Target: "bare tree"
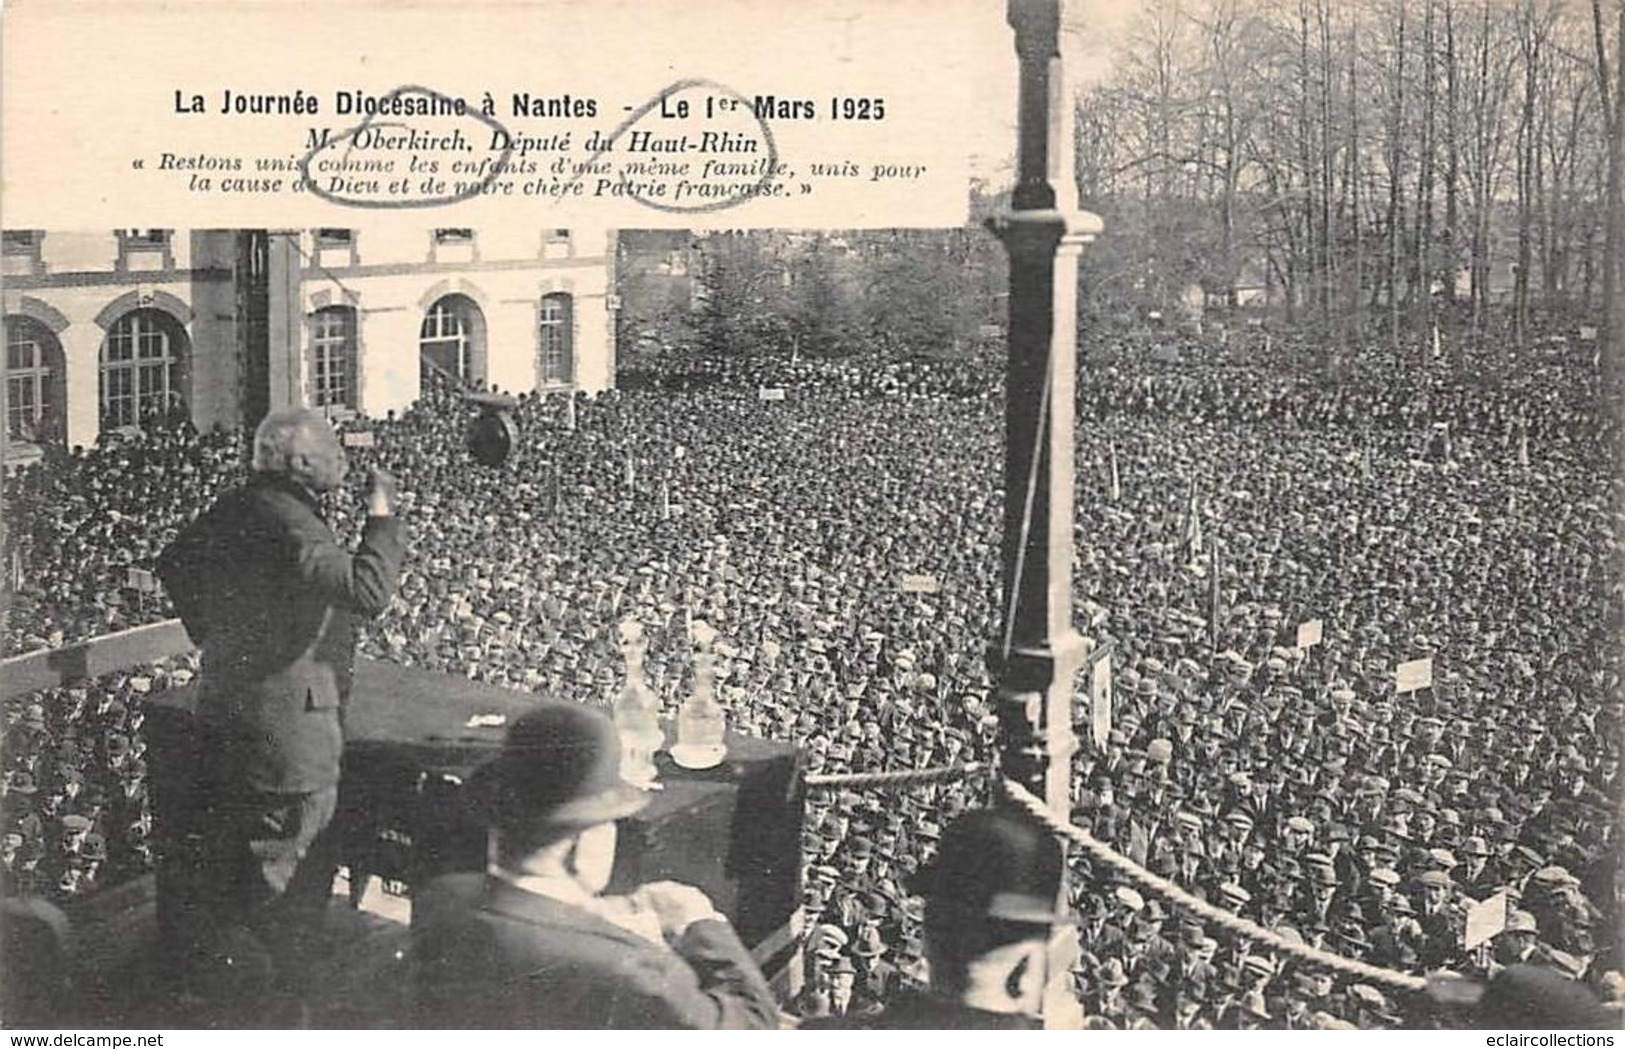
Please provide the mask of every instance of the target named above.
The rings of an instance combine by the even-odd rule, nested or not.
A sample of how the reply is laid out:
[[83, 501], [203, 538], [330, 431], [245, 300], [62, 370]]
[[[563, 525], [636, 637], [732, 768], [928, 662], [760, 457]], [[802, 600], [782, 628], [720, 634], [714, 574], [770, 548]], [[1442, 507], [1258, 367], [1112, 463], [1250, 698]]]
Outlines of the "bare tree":
[[1435, 29], [1435, 2], [1424, 0], [1422, 39], [1422, 78], [1419, 91], [1420, 117], [1420, 135], [1418, 140], [1415, 206], [1415, 226], [1410, 270], [1407, 282], [1413, 304], [1417, 331], [1428, 332], [1433, 326], [1433, 228], [1434, 218], [1433, 203], [1437, 146], [1437, 45]]
[[[1233, 309], [1240, 273], [1260, 273], [1290, 324], [1313, 323], [1327, 345], [1351, 345], [1376, 332], [1395, 349], [1429, 345], [1435, 327], [1447, 338], [1457, 364], [1488, 346], [1503, 350], [1509, 339], [1487, 338], [1508, 322], [1514, 344], [1536, 329], [1621, 298], [1619, 193], [1618, 0], [1153, 0], [1109, 81], [1085, 97], [1078, 124], [1088, 142], [1078, 151], [1080, 187], [1113, 231], [1111, 290], [1162, 302], [1195, 281]], [[1613, 317], [1607, 330], [1625, 335], [1625, 317]]]
[[1591, 8], [1597, 79], [1608, 152], [1606, 190], [1607, 223], [1603, 251], [1602, 282], [1605, 311], [1600, 351], [1610, 392], [1617, 395], [1625, 349], [1625, 298], [1625, 288], [1621, 287], [1621, 270], [1625, 253], [1625, 56], [1620, 53], [1625, 47], [1625, 0], [1616, 0], [1617, 27], [1614, 37], [1615, 52], [1611, 72], [1602, 0], [1592, 0]]

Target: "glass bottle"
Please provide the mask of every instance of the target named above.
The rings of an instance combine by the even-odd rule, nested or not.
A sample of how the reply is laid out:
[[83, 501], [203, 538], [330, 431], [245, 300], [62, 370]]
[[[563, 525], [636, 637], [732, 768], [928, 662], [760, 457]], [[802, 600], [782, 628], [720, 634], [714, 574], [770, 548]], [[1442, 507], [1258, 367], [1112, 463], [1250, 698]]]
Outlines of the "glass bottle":
[[613, 706], [613, 718], [622, 747], [621, 776], [628, 784], [642, 788], [654, 787], [658, 776], [652, 757], [665, 741], [658, 719], [658, 702], [645, 680], [644, 661], [647, 645], [641, 626], [632, 619], [622, 623], [620, 634], [625, 671], [625, 683]]
[[679, 711], [677, 741], [671, 752], [672, 760], [684, 768], [697, 769], [711, 768], [721, 763], [726, 756], [726, 716], [715, 695], [715, 677], [714, 658], [706, 643], [694, 653], [694, 684], [692, 693], [686, 698]]

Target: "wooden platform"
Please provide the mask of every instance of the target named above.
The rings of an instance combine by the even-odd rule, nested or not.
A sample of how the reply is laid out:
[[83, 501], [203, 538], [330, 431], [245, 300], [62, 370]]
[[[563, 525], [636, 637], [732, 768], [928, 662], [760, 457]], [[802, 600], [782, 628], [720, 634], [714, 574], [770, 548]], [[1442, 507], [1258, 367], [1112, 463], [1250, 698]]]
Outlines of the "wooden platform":
[[[347, 883], [337, 881], [324, 945], [318, 948], [314, 984], [320, 989], [307, 1015], [266, 1022], [271, 1028], [402, 1029], [413, 1025], [406, 900], [382, 895], [381, 878], [404, 884], [448, 870], [478, 869], [484, 858], [483, 829], [469, 822], [458, 786], [469, 769], [495, 752], [506, 729], [474, 720], [475, 715], [514, 715], [535, 701], [530, 695], [410, 668], [360, 659], [347, 729], [346, 778], [357, 797], [353, 809], [369, 817], [345, 861], [377, 873], [362, 911], [349, 907]], [[729, 759], [717, 768], [698, 772], [676, 768], [663, 753], [657, 760], [665, 787], [648, 808], [623, 825], [614, 885], [624, 887], [664, 877], [700, 886], [731, 919], [786, 1001], [796, 993], [802, 785], [797, 753], [789, 746], [729, 735]], [[55, 966], [38, 963], [25, 933], [0, 945], [19, 948], [20, 962], [0, 961], [0, 993], [35, 984], [41, 991], [20, 1009], [9, 992], [0, 995], [0, 1026], [193, 1029], [250, 1025], [211, 1014], [180, 974], [181, 961], [160, 949], [156, 878], [149, 875], [78, 900], [67, 910], [66, 933], [44, 932], [43, 943], [64, 942], [66, 994]], [[41, 688], [150, 660], [180, 649], [185, 635], [174, 620], [67, 649], [21, 657], [0, 665], [0, 692]], [[191, 689], [176, 689], [148, 697], [144, 730], [154, 808], [154, 841], [161, 843], [169, 825], [162, 810], [184, 813], [195, 782], [189, 755]], [[165, 853], [186, 872], [186, 850]], [[27, 918], [17, 928], [39, 931]]]
[[[180, 986], [177, 958], [165, 957], [159, 944], [155, 878], [150, 875], [102, 893], [72, 914], [69, 944], [70, 989], [64, 1003], [25, 1023], [0, 1016], [0, 1026], [10, 1029], [209, 1029], [410, 1030], [418, 1028], [412, 984], [408, 901], [384, 894], [375, 878], [365, 887], [360, 908], [352, 907], [346, 873], [342, 872], [336, 880], [324, 938], [315, 955], [314, 992], [301, 1015], [279, 1014], [246, 1021], [240, 1011], [228, 1014]], [[789, 1001], [795, 994], [800, 963], [769, 969], [769, 961], [783, 954], [778, 940], [760, 945], [754, 953], [781, 1001]]]
[[[63, 1008], [50, 1018], [50, 1026], [61, 1028], [152, 1028], [175, 1029], [236, 1028], [243, 1024], [237, 1016], [228, 1017], [179, 986], [175, 959], [162, 957], [158, 936], [155, 878], [147, 876], [99, 895], [71, 914], [72, 930], [68, 945], [70, 990]], [[413, 1027], [405, 901], [378, 898], [376, 885], [369, 892], [365, 911], [350, 908], [347, 887], [342, 877], [337, 880], [324, 941], [315, 957], [317, 993], [299, 1024], [314, 1029], [397, 1029]], [[267, 1024], [276, 1027], [297, 1026], [286, 1018]]]

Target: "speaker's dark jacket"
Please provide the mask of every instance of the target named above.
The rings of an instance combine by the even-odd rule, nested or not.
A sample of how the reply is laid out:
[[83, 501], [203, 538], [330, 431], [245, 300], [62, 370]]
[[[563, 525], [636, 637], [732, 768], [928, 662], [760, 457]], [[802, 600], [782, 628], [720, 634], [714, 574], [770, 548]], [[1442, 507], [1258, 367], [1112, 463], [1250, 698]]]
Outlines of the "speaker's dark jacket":
[[159, 558], [159, 574], [192, 640], [201, 647], [203, 663], [197, 713], [207, 748], [203, 759], [261, 792], [308, 793], [337, 784], [343, 743], [341, 717], [353, 677], [356, 617], [374, 617], [386, 607], [394, 592], [404, 551], [404, 528], [398, 517], [370, 517], [354, 554], [340, 547], [315, 498], [294, 480], [261, 473], [244, 486], [230, 492], [184, 530]]

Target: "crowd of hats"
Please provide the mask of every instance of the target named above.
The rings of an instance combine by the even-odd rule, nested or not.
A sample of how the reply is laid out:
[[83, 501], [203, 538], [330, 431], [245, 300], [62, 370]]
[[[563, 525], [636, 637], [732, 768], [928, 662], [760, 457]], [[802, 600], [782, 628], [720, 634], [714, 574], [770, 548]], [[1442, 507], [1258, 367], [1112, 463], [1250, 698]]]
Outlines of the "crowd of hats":
[[825, 391], [863, 395], [962, 398], [987, 396], [995, 387], [989, 382], [990, 362], [985, 356], [925, 357], [909, 360], [876, 354], [842, 358], [835, 362], [814, 357], [798, 358], [745, 353], [725, 356], [659, 355], [633, 359], [621, 367], [616, 384], [623, 390], [659, 389], [674, 393], [723, 388], [755, 390], [798, 387], [812, 382]]
[[192, 681], [197, 670], [197, 656], [184, 655], [56, 688], [9, 697], [3, 704], [4, 736], [0, 749], [0, 895], [37, 896], [64, 902], [119, 883], [152, 868], [149, 775], [144, 734], [145, 702], [151, 696]]
[[[1467, 902], [1507, 891], [1516, 929], [1497, 938], [1595, 983], [1619, 967], [1611, 926], [1620, 735], [1617, 542], [1610, 513], [1614, 468], [1602, 457], [1584, 370], [1564, 359], [1505, 386], [1481, 386], [1399, 366], [1328, 382], [1285, 367], [1277, 345], [1258, 367], [1212, 356], [1157, 364], [1146, 340], [1114, 334], [1093, 346], [1079, 382], [1076, 603], [1081, 630], [1113, 651], [1115, 716], [1105, 747], [1091, 746], [1088, 705], [1080, 700], [1073, 818], [1161, 875], [1283, 933], [1395, 968], [1482, 967], [1486, 959], [1461, 947]], [[631, 615], [645, 623], [649, 685], [673, 709], [690, 688], [689, 621], [716, 629], [719, 693], [736, 731], [798, 742], [813, 772], [908, 769], [990, 757], [996, 740], [985, 648], [997, 636], [1003, 404], [995, 364], [967, 392], [936, 380], [875, 385], [864, 362], [801, 360], [788, 381], [717, 360], [666, 371], [657, 390], [519, 400], [520, 451], [500, 470], [472, 468], [461, 445], [470, 410], [438, 382], [410, 412], [368, 424], [376, 444], [351, 451], [401, 477], [414, 540], [397, 599], [363, 638], [366, 654], [564, 698], [604, 704], [621, 688], [615, 625]], [[1373, 986], [1332, 979], [1169, 912], [1163, 903], [1078, 862], [1072, 887], [1084, 918], [1077, 988], [1100, 1025], [1391, 1025], [1403, 1005]], [[952, 815], [987, 800], [980, 779], [889, 792], [813, 791], [807, 812], [804, 910], [809, 931], [807, 1011], [868, 1008], [923, 977], [919, 903], [903, 889]], [[176, 497], [193, 509], [237, 474], [237, 456], [198, 439], [216, 467], [144, 519], [155, 549]], [[116, 483], [81, 505], [29, 510], [74, 533], [133, 501]], [[40, 490], [80, 494], [121, 452], [60, 462]], [[13, 636], [100, 622], [69, 602], [13, 629]], [[1396, 696], [1396, 663], [1431, 656], [1433, 688]], [[359, 531], [361, 469], [331, 512], [345, 537]], [[1324, 640], [1305, 654], [1294, 647], [1299, 622], [1321, 619]], [[97, 556], [39, 566], [78, 580]], [[783, 382], [785, 399], [762, 399], [757, 388]]]
[[[1527, 353], [1512, 372], [1490, 366], [1458, 373], [1437, 366], [1417, 368], [1403, 356], [1373, 348], [1338, 368], [1335, 380], [1302, 364], [1311, 351], [1301, 339], [1282, 339], [1263, 347], [1256, 338], [1218, 345], [1187, 340], [1187, 359], [1149, 360], [1142, 339], [1102, 340], [1089, 355], [1080, 378], [1080, 411], [1099, 416], [1123, 412], [1242, 423], [1340, 429], [1371, 435], [1394, 430], [1407, 435], [1438, 428], [1516, 446], [1520, 439], [1560, 440], [1572, 449], [1593, 453], [1617, 432], [1618, 418], [1596, 411], [1601, 385], [1594, 370], [1579, 366], [1582, 356]], [[1157, 349], [1167, 351], [1179, 341], [1161, 337]]]
[[8, 516], [4, 550], [8, 612], [4, 641], [6, 654], [49, 648], [158, 619], [169, 613], [166, 598], [142, 580], [139, 570], [150, 570], [164, 544], [224, 487], [238, 478], [242, 454], [238, 435], [222, 433], [200, 435], [189, 426], [176, 429], [154, 427], [142, 436], [109, 430], [95, 447], [67, 452], [49, 448], [44, 459], [5, 476], [4, 495]]

